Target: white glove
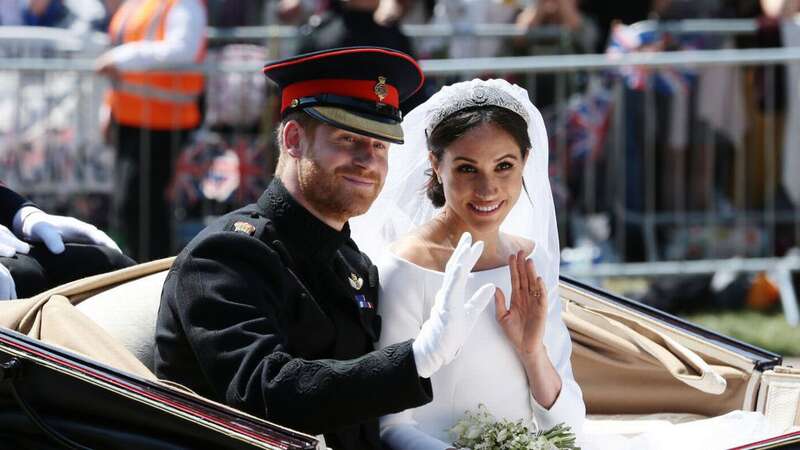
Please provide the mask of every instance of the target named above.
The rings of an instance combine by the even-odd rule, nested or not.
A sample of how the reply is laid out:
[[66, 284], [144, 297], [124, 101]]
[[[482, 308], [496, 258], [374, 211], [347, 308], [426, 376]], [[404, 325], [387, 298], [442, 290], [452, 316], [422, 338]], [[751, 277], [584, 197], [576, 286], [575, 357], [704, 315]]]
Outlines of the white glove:
[[20, 209], [14, 218], [14, 227], [20, 236], [31, 241], [41, 241], [53, 254], [60, 254], [65, 250], [64, 242], [69, 242], [95, 244], [113, 249], [121, 253], [121, 251], [115, 242], [106, 234], [92, 225], [71, 217], [52, 215], [46, 213], [34, 207], [27, 206]]
[[2, 264], [0, 264], [0, 300], [16, 299], [17, 298], [14, 281], [8, 269]]
[[0, 225], [0, 257], [12, 257], [18, 253], [26, 254], [30, 251], [30, 246], [16, 237], [7, 227]]
[[[18, 253], [27, 254], [30, 249], [30, 245], [18, 239], [7, 227], [0, 225], [0, 257], [12, 257]], [[7, 267], [0, 263], [0, 300], [13, 299], [17, 298], [14, 281]]]
[[483, 251], [483, 241], [471, 246], [472, 239], [470, 233], [464, 233], [446, 265], [443, 283], [436, 295], [430, 316], [422, 326], [419, 334], [412, 344], [412, 348], [419, 377], [427, 378], [454, 359], [471, 332], [478, 318], [490, 301], [496, 288], [492, 283], [481, 286], [467, 301], [466, 285], [468, 276]]

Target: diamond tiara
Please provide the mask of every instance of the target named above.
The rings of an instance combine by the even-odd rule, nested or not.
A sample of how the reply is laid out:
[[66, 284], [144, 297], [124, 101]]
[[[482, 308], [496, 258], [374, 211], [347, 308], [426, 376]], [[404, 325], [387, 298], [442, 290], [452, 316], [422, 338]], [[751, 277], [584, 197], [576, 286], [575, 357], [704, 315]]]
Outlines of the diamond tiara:
[[485, 85], [474, 86], [452, 86], [448, 89], [442, 91], [443, 96], [438, 105], [431, 110], [426, 131], [428, 135], [446, 118], [455, 113], [464, 109], [483, 106], [495, 106], [507, 109], [515, 113], [524, 119], [527, 125], [529, 121], [529, 116], [523, 105], [510, 94], [498, 88]]

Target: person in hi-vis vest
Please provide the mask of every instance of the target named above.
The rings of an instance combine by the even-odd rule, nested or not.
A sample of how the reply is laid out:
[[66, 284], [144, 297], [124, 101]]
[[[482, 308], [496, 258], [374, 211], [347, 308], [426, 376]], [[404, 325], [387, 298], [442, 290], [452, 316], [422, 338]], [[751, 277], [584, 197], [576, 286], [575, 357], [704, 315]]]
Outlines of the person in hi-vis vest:
[[127, 0], [121, 4], [111, 19], [109, 35], [115, 47], [97, 58], [96, 71], [111, 78], [111, 88], [106, 97], [103, 116], [107, 118], [106, 137], [117, 150], [115, 202], [117, 216], [129, 253], [140, 261], [169, 256], [172, 252], [172, 221], [164, 195], [178, 153], [189, 131], [197, 127], [202, 119], [198, 101], [203, 89], [204, 81], [202, 73], [184, 70], [169, 70], [204, 61], [206, 50], [207, 11], [203, 0]]

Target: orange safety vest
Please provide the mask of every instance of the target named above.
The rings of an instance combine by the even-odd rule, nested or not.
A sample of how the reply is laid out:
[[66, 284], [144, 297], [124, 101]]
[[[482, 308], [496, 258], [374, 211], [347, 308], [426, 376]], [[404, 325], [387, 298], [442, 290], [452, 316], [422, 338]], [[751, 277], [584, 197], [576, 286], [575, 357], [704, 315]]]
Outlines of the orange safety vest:
[[[111, 90], [105, 99], [115, 121], [123, 125], [162, 130], [194, 128], [200, 123], [200, 115], [197, 99], [203, 90], [204, 78], [202, 73], [194, 72], [122, 72], [121, 77], [113, 82]], [[170, 10], [177, 0], [127, 0], [119, 9], [112, 18], [109, 28], [109, 34], [114, 44], [118, 45], [140, 41], [158, 41], [164, 39], [166, 18]], [[194, 62], [203, 62], [205, 55], [206, 45], [204, 40]]]

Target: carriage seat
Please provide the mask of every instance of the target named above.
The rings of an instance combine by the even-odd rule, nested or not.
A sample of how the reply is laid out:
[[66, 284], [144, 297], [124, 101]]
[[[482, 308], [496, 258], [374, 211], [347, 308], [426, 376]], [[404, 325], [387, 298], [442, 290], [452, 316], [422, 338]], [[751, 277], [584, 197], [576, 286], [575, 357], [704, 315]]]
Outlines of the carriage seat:
[[156, 321], [162, 289], [168, 270], [163, 270], [113, 287], [86, 298], [76, 305], [77, 308], [109, 333], [149, 369], [153, 372]]

